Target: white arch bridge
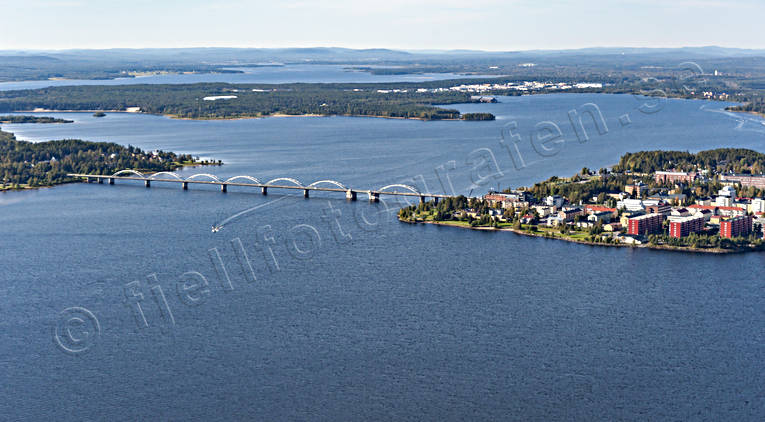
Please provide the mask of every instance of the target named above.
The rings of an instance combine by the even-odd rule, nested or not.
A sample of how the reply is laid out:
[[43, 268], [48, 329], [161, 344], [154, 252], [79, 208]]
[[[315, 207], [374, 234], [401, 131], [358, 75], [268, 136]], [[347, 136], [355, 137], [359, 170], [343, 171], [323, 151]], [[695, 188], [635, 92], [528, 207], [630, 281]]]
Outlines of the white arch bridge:
[[235, 186], [260, 188], [262, 194], [266, 195], [269, 189], [281, 189], [302, 190], [304, 197], [308, 199], [310, 191], [344, 192], [348, 200], [356, 200], [358, 193], [366, 193], [370, 201], [377, 202], [381, 195], [386, 195], [418, 197], [422, 203], [428, 198], [432, 198], [436, 201], [441, 198], [448, 198], [452, 195], [425, 193], [418, 191], [415, 187], [404, 184], [393, 184], [374, 189], [353, 189], [344, 184], [334, 180], [319, 180], [306, 185], [294, 178], [282, 177], [263, 182], [259, 179], [248, 175], [239, 175], [222, 180], [214, 174], [200, 173], [184, 178], [173, 172], [160, 172], [149, 174], [144, 174], [135, 170], [125, 169], [110, 175], [82, 174], [74, 173], [66, 176], [80, 178], [87, 183], [96, 182], [102, 185], [106, 180], [110, 185], [114, 185], [116, 180], [128, 180], [143, 181], [148, 189], [152, 183], [173, 183], [180, 184], [183, 190], [188, 190], [190, 184], [213, 185], [218, 185], [223, 193], [227, 192], [228, 186]]

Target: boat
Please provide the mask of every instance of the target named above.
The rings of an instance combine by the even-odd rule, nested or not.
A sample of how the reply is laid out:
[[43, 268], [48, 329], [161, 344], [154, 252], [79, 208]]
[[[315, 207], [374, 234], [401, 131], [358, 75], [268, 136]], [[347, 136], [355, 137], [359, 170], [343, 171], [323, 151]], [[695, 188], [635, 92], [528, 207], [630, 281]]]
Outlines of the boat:
[[217, 226], [213, 225], [211, 230], [214, 234], [215, 233], [221, 230], [222, 228], [222, 226]]

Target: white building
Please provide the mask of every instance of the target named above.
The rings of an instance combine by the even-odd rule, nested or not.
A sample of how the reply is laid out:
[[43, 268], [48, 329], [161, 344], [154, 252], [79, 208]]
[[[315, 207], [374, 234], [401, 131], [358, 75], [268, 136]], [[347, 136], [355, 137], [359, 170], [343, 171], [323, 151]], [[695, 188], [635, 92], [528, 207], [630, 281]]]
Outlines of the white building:
[[619, 209], [625, 209], [629, 211], [640, 211], [645, 209], [644, 205], [642, 200], [638, 199], [626, 199], [617, 202], [616, 207]]
[[751, 211], [754, 213], [761, 213], [765, 212], [765, 199], [761, 198], [753, 198], [751, 204]]
[[559, 208], [563, 206], [564, 202], [564, 199], [559, 195], [554, 195], [546, 197], [545, 201], [546, 205]]

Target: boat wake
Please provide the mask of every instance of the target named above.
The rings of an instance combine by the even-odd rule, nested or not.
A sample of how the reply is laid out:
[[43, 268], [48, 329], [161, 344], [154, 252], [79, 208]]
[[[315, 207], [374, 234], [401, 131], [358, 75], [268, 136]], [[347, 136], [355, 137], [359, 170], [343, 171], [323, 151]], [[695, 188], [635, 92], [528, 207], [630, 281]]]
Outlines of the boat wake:
[[285, 199], [289, 198], [289, 196], [284, 196], [267, 202], [245, 210], [239, 212], [232, 215], [213, 225], [211, 231], [212, 233], [216, 233], [223, 229], [226, 225], [239, 218], [257, 210]]

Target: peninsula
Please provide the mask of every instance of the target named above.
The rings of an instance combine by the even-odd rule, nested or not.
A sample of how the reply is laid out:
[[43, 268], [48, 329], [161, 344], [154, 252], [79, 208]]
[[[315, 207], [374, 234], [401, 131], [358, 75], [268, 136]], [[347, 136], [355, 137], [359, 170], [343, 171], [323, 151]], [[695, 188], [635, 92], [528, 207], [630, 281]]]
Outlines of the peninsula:
[[7, 115], [5, 116], [0, 116], [0, 124], [13, 124], [36, 123], [50, 124], [55, 123], [73, 123], [74, 121], [70, 120], [51, 117], [42, 116], [22, 115]]
[[502, 192], [491, 192], [479, 198], [454, 197], [403, 208], [399, 211], [399, 221], [411, 223], [427, 223], [483, 230], [506, 230], [525, 235], [558, 239], [594, 245], [643, 247], [681, 251], [722, 253], [765, 250], [765, 173], [765, 154], [743, 149], [716, 149], [695, 154], [677, 151], [649, 151], [626, 154], [615, 167], [594, 172], [586, 168], [571, 178], [552, 177], [529, 188], [509, 189]]
[[93, 142], [71, 139], [35, 143], [17, 140], [12, 133], [0, 131], [0, 190], [12, 190], [45, 187], [76, 181], [76, 179], [67, 176], [68, 173], [84, 172], [95, 174], [111, 174], [120, 169], [127, 168], [140, 169], [147, 172], [170, 171], [184, 166], [205, 165], [220, 165], [219, 161], [200, 160], [187, 154], [176, 154], [171, 152], [157, 151], [148, 152], [132, 146], [125, 147], [114, 143]]

